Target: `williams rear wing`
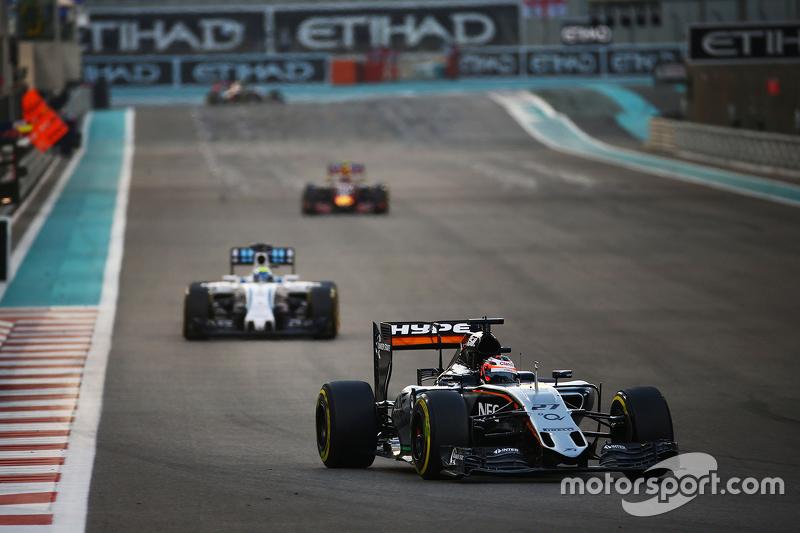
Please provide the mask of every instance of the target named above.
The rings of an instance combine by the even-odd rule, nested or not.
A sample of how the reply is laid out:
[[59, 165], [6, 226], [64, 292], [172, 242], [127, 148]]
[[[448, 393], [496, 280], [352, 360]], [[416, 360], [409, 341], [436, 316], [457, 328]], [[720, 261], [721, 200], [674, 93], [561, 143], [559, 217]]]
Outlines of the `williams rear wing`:
[[471, 332], [470, 320], [457, 320], [455, 321], [420, 322], [389, 322], [373, 323], [374, 351], [374, 365], [375, 393], [376, 401], [381, 402], [387, 399], [389, 382], [392, 368], [392, 352], [400, 350], [411, 350], [456, 348], [460, 347], [465, 336]]
[[280, 248], [265, 244], [258, 243], [245, 247], [235, 247], [230, 250], [230, 274], [234, 274], [234, 267], [238, 265], [253, 266], [251, 265], [275, 267], [287, 265], [292, 267], [292, 273], [295, 274], [295, 252], [293, 248]]

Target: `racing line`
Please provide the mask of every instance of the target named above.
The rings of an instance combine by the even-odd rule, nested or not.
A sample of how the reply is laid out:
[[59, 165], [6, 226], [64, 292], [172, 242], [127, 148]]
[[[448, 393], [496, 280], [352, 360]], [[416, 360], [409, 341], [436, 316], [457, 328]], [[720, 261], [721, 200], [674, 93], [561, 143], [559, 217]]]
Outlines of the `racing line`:
[[103, 385], [115, 314], [133, 150], [134, 110], [111, 110], [87, 115], [84, 126], [86, 143], [69, 164], [12, 255], [9, 282], [0, 286], [0, 471], [0, 526], [26, 526], [23, 531], [84, 531], [89, 490], [102, 403]]

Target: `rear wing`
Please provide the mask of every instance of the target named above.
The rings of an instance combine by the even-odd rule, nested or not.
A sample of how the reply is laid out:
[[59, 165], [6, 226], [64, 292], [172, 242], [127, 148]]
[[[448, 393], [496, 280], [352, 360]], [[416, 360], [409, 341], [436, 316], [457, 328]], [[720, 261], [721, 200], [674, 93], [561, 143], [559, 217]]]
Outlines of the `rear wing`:
[[280, 248], [265, 244], [258, 243], [245, 247], [232, 247], [230, 253], [230, 273], [234, 274], [234, 267], [238, 265], [253, 266], [267, 266], [271, 267], [284, 266], [291, 266], [293, 275], [295, 272], [295, 252], [293, 248], [288, 248], [284, 247]]
[[431, 349], [440, 350], [440, 367], [441, 365], [441, 350], [448, 348], [459, 348], [466, 335], [473, 330], [469, 320], [451, 320], [432, 322], [389, 322], [373, 323], [375, 396], [377, 402], [386, 401], [388, 393], [388, 385], [391, 377], [392, 363], [392, 355], [394, 351]]
[[[338, 163], [332, 163], [328, 165], [328, 174], [332, 176], [340, 173], [342, 165]], [[363, 174], [365, 171], [365, 165], [360, 163], [354, 163], [350, 165], [353, 175], [359, 174]]]

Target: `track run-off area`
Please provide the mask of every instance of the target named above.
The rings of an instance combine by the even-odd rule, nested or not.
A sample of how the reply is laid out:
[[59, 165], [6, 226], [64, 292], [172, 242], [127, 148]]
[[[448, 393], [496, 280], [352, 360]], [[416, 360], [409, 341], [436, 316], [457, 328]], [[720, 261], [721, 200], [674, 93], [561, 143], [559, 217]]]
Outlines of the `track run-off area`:
[[[794, 184], [675, 161], [614, 147], [585, 135], [539, 99], [517, 90], [509, 92], [377, 97], [214, 108], [179, 104], [95, 112], [87, 121], [85, 144], [12, 254], [12, 280], [0, 290], [0, 531], [402, 531], [431, 529], [457, 531], [561, 529], [713, 531], [794, 530], [800, 497], [800, 417], [796, 416], [800, 309], [800, 213]], [[314, 401], [323, 382], [345, 379], [372, 381], [372, 321], [464, 319], [484, 315], [506, 318], [495, 332], [521, 369], [572, 369], [576, 378], [602, 384], [605, 409], [618, 388], [655, 385], [669, 401], [680, 451], [712, 454], [722, 479], [780, 477], [785, 481], [785, 495], [701, 495], [670, 513], [643, 519], [624, 512], [619, 494], [561, 495], [560, 478], [477, 477], [447, 482], [424, 482], [409, 465], [379, 459], [367, 470], [326, 470], [318, 457], [314, 435]], [[336, 340], [219, 340], [189, 343], [181, 335], [183, 293], [189, 282], [218, 279], [227, 272], [229, 248], [256, 242], [295, 247], [300, 278], [336, 281], [340, 293], [341, 329]], [[303, 217], [299, 200], [305, 182], [323, 182], [327, 163], [346, 159], [365, 164], [368, 181], [388, 184], [391, 210], [387, 216]], [[416, 380], [414, 369], [434, 365], [437, 353], [413, 352], [395, 358], [391, 393]]]

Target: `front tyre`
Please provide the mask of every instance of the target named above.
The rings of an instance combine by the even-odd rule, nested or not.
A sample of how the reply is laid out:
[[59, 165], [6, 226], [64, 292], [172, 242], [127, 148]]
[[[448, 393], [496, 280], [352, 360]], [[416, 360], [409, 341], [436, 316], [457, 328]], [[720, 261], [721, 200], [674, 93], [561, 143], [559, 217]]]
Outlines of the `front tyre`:
[[208, 289], [198, 282], [194, 282], [188, 287], [185, 294], [184, 303], [184, 309], [183, 332], [185, 338], [189, 340], [196, 340], [205, 339], [206, 336], [201, 327], [207, 322], [211, 315], [212, 299]]
[[339, 327], [339, 309], [338, 290], [335, 283], [328, 281], [320, 282], [319, 287], [312, 287], [309, 295], [310, 303], [310, 313], [318, 329], [314, 337], [322, 339], [332, 339], [337, 336]]
[[418, 473], [426, 480], [441, 479], [444, 466], [441, 453], [441, 446], [468, 447], [470, 442], [469, 431], [469, 418], [465, 404], [459, 393], [433, 390], [418, 395], [413, 408], [410, 425], [412, 461]]
[[326, 383], [319, 392], [316, 407], [316, 436], [319, 455], [327, 468], [367, 468], [373, 463], [377, 444], [378, 422], [374, 395], [369, 384], [359, 381], [338, 381]]
[[674, 436], [671, 415], [666, 400], [656, 387], [644, 386], [621, 389], [614, 398], [611, 407], [611, 416], [623, 416], [624, 423], [615, 425], [612, 431], [612, 442], [619, 443], [642, 443], [663, 440], [673, 440]]
[[[666, 440], [670, 441], [674, 440], [673, 426], [670, 412], [666, 400], [659, 390], [650, 386], [640, 386], [619, 390], [612, 401], [610, 413], [613, 416], [621, 416], [625, 422], [615, 424], [611, 429], [612, 443], [643, 443]], [[645, 470], [625, 471], [625, 476], [634, 479], [642, 476], [653, 477], [659, 477], [667, 472], [659, 469], [645, 473]]]

